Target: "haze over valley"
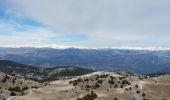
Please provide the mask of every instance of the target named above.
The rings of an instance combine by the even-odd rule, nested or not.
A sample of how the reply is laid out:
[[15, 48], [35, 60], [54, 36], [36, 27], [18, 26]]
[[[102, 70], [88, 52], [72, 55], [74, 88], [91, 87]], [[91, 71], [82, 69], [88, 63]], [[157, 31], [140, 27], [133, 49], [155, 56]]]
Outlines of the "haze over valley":
[[102, 70], [107, 71], [126, 71], [133, 72], [141, 74], [147, 74], [163, 72], [168, 73], [170, 72], [169, 65], [170, 67], [170, 50], [141, 50], [121, 49], [89, 49], [69, 48], [64, 49], [46, 48], [0, 48], [0, 59], [3, 60], [9, 60], [24, 64], [31, 65], [38, 67], [46, 67], [67, 66], [76, 66], [78, 67], [90, 69], [102, 71]]

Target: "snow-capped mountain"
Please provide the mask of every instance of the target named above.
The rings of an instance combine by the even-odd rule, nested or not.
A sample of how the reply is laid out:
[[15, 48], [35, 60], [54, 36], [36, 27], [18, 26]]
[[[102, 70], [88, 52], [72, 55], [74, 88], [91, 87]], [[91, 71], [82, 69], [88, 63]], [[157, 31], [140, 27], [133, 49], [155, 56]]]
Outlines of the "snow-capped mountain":
[[169, 71], [170, 67], [170, 50], [167, 48], [141, 48], [129, 48], [122, 48], [92, 48], [94, 49], [86, 48], [60, 48], [54, 47], [56, 48], [46, 47], [42, 46], [42, 47], [2, 47], [0, 49], [0, 59], [3, 60], [10, 60], [21, 63], [38, 66], [43, 67], [55, 67], [61, 65], [72, 65], [81, 67], [94, 69], [99, 70], [110, 70], [108, 71], [115, 70], [123, 70], [141, 73], [149, 73], [163, 71]]

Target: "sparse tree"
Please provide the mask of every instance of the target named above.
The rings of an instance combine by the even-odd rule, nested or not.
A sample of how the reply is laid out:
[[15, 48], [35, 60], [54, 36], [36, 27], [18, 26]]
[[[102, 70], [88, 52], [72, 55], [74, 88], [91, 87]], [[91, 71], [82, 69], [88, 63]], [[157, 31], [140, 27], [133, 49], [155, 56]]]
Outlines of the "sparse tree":
[[12, 91], [10, 94], [12, 96], [16, 96], [16, 93]]
[[138, 88], [139, 87], [136, 83], [135, 87]]
[[140, 92], [141, 91], [137, 91], [135, 92], [139, 94]]
[[116, 88], [119, 86], [117, 84], [113, 86]]
[[142, 93], [142, 96], [145, 97], [146, 96], [145, 93]]

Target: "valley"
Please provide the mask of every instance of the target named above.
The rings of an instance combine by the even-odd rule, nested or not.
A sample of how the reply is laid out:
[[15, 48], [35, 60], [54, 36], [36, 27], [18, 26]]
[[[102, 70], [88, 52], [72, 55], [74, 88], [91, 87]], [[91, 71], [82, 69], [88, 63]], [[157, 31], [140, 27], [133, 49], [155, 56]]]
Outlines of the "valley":
[[91, 69], [95, 70], [106, 71], [125, 71], [143, 74], [148, 74], [152, 73], [165, 72], [169, 73], [170, 71], [169, 67], [170, 65], [170, 50], [156, 50], [146, 50], [140, 49], [142, 50], [128, 49], [118, 49], [120, 48], [114, 49], [109, 48], [103, 49], [90, 49], [70, 48], [61, 49], [55, 48], [32, 48], [28, 47], [14, 48], [6, 48], [0, 47], [0, 60], [8, 60], [32, 66], [39, 67], [43, 68], [63, 66], [77, 66], [81, 68]]
[[113, 72], [105, 71], [98, 71], [71, 66], [64, 66], [49, 68], [42, 68], [31, 66], [10, 61], [4, 60], [0, 60], [0, 100], [57, 100], [114, 100], [166, 100], [170, 99], [170, 75], [166, 74], [158, 74], [154, 73], [149, 75], [144, 75], [123, 71], [111, 71]]

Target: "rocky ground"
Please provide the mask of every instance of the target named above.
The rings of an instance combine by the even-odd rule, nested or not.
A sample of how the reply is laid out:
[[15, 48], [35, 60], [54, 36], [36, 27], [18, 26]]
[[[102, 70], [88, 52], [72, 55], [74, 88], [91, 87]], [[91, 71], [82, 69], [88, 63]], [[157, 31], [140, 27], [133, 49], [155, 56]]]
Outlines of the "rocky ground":
[[32, 80], [26, 79], [22, 76], [18, 75], [20, 76], [16, 75], [11, 75], [1, 72], [0, 73], [0, 100], [4, 100], [9, 97], [12, 96], [21, 96], [26, 95], [31, 91], [40, 87], [44, 86], [44, 84], [36, 82]]
[[28, 95], [9, 96], [6, 100], [95, 100], [146, 100], [170, 100], [170, 75], [165, 75], [154, 77], [150, 77], [128, 73], [108, 72], [96, 72], [89, 74], [75, 77], [71, 78], [60, 79], [49, 83], [48, 85], [35, 89], [27, 89], [30, 91], [26, 94]]

